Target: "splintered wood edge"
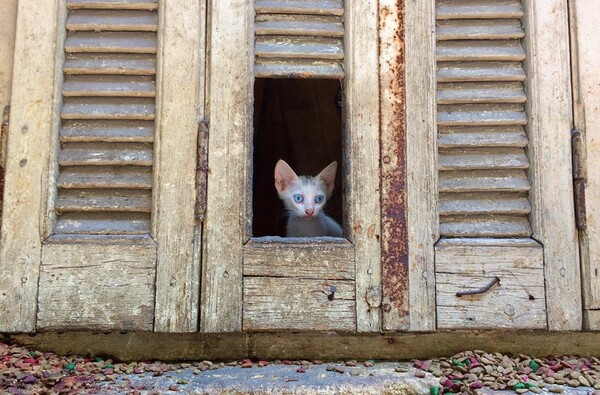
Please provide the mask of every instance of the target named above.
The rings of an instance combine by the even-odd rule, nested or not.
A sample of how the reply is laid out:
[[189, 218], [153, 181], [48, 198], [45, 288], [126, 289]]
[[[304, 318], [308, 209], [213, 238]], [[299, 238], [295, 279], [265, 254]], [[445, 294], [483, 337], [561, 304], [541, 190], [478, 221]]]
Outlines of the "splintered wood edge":
[[586, 332], [551, 332], [543, 330], [451, 330], [446, 331], [415, 333], [365, 333], [361, 334], [338, 332], [265, 332], [212, 334], [198, 333], [176, 334], [141, 332], [50, 332], [35, 334], [8, 335], [8, 340], [14, 340], [20, 345], [42, 351], [50, 351], [62, 355], [109, 355], [121, 361], [156, 359], [164, 361], [201, 360], [238, 360], [242, 358], [330, 360], [369, 358], [379, 360], [405, 360], [414, 358], [425, 359], [452, 355], [460, 351], [477, 349], [510, 354], [526, 354], [536, 358], [551, 355], [572, 355], [591, 356], [600, 354], [600, 333]]

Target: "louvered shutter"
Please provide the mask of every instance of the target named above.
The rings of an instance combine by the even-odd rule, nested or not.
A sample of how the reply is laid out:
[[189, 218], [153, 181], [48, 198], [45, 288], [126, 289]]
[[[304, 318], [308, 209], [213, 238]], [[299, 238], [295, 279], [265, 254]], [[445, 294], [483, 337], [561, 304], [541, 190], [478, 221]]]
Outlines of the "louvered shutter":
[[[186, 332], [196, 330], [198, 325], [200, 222], [193, 211], [198, 202], [195, 182], [202, 188], [204, 172], [196, 173], [197, 153], [205, 151], [206, 145], [198, 146], [199, 121], [203, 116], [204, 68], [204, 2], [144, 0], [49, 0], [42, 6], [34, 0], [23, 0], [19, 5], [18, 44], [15, 55], [17, 86], [12, 100], [16, 109], [7, 163], [12, 167], [5, 204], [13, 208], [3, 219], [3, 242], [0, 246], [0, 268], [3, 272], [0, 289], [19, 289], [9, 294], [0, 291], [0, 331], [25, 331], [63, 329], [149, 330]], [[10, 262], [21, 262], [18, 270], [9, 270]]]
[[65, 43], [64, 80], [62, 89], [63, 101], [61, 112], [59, 163], [56, 234], [146, 234], [150, 232], [150, 223], [156, 82], [157, 20], [157, 2], [100, 2], [69, 0], [67, 4], [69, 11], [66, 23], [67, 34]]
[[255, 77], [285, 77], [342, 79], [344, 75], [343, 63], [344, 57], [344, 5], [342, 0], [257, 0], [255, 4]]
[[529, 162], [525, 149], [529, 142], [524, 126], [528, 123], [524, 105], [527, 99], [523, 84], [525, 73], [523, 65], [525, 54], [521, 41], [525, 34], [520, 21], [524, 13], [519, 1], [494, 0], [490, 1], [455, 0], [439, 0], [436, 9], [438, 136], [438, 146], [440, 235], [447, 237], [529, 237], [532, 231], [527, 217], [531, 210], [528, 198], [530, 187], [527, 172]]

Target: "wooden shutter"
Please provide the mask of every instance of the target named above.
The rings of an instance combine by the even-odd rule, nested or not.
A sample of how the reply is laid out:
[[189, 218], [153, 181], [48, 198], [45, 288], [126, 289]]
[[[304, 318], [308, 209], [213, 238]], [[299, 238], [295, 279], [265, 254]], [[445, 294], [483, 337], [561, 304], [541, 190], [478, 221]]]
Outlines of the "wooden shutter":
[[526, 54], [520, 41], [525, 35], [521, 22], [523, 11], [520, 1], [469, 1], [447, 0], [438, 2], [436, 13], [437, 21], [437, 71], [439, 198], [440, 235], [450, 237], [529, 237], [532, 231], [527, 217], [531, 210], [527, 195], [531, 187], [527, 173], [529, 161], [525, 150], [528, 144], [525, 128], [527, 117], [524, 106], [527, 98], [524, 88], [525, 73], [523, 63]]
[[255, 4], [255, 77], [286, 77], [343, 79], [344, 75], [343, 61], [344, 57], [344, 5], [342, 0], [257, 0]]
[[156, 2], [95, 2], [71, 0], [67, 2], [69, 10], [66, 22], [65, 59], [63, 67], [64, 81], [62, 88], [61, 126], [59, 130], [60, 148], [58, 155], [59, 174], [57, 183], [58, 195], [56, 202], [57, 220], [54, 233], [60, 234], [150, 234], [153, 145], [155, 130], [156, 63], [158, 14]]
[[[42, 7], [38, 1], [20, 1], [15, 58], [16, 65], [13, 120], [7, 161], [11, 175], [7, 177], [5, 207], [13, 207], [3, 220], [0, 268], [3, 272], [0, 282], [0, 331], [25, 331], [61, 329], [147, 330], [184, 332], [198, 329], [200, 224], [196, 217], [196, 153], [204, 151], [197, 146], [199, 122], [203, 117], [204, 2], [177, 0], [48, 0]], [[10, 270], [13, 262], [21, 262], [17, 270]]]

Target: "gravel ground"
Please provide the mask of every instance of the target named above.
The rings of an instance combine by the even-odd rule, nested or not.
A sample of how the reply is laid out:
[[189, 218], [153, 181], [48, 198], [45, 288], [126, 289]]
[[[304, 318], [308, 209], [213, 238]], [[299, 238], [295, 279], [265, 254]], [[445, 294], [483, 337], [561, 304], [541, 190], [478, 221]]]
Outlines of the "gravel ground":
[[600, 359], [569, 356], [557, 356], [545, 358], [532, 358], [525, 355], [511, 356], [481, 351], [466, 351], [450, 357], [424, 361], [416, 360], [407, 362], [345, 361], [330, 362], [312, 361], [259, 361], [247, 360], [224, 362], [204, 361], [170, 364], [154, 361], [123, 363], [100, 357], [62, 356], [27, 349], [14, 344], [0, 343], [0, 394], [149, 394], [257, 394], [278, 393], [301, 394], [413, 394], [476, 393], [480, 394], [503, 393], [559, 393], [574, 395], [600, 395]]

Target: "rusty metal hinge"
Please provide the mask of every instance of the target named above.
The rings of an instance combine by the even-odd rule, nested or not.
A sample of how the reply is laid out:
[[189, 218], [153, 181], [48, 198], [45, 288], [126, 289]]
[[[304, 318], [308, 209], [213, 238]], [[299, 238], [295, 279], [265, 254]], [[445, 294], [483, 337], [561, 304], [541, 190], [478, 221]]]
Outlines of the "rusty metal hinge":
[[204, 219], [206, 208], [206, 196], [208, 168], [208, 150], [209, 128], [208, 120], [204, 119], [199, 122], [198, 131], [197, 156], [196, 173], [196, 217], [198, 221], [202, 222]]
[[7, 136], [8, 136], [10, 113], [10, 106], [6, 105], [4, 108], [2, 122], [0, 130], [0, 167], [4, 169], [6, 164]]
[[585, 153], [582, 132], [578, 129], [574, 129], [572, 132], [571, 147], [572, 145], [573, 177], [576, 225], [579, 230], [583, 230], [587, 229], [586, 198], [585, 191], [586, 187], [587, 173], [585, 163]]

